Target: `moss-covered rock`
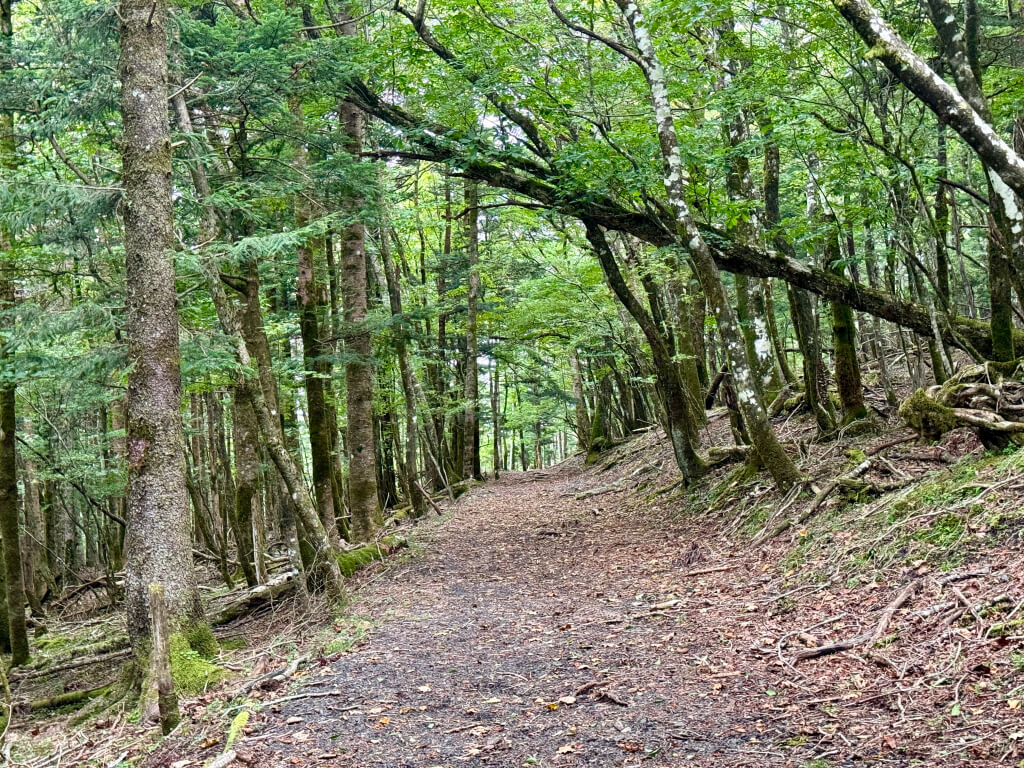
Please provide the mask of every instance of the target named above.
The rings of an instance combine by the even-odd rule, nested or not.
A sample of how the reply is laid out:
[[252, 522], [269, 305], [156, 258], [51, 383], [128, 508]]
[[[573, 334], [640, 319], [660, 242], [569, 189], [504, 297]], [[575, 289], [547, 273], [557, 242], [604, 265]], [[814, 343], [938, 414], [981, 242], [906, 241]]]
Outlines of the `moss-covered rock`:
[[226, 677], [227, 671], [206, 659], [190, 645], [188, 637], [181, 633], [171, 633], [169, 640], [169, 649], [171, 673], [177, 690], [184, 695], [196, 695]]
[[922, 389], [918, 389], [900, 406], [899, 413], [900, 418], [911, 428], [916, 432], [921, 440], [931, 442], [937, 440], [957, 426], [957, 420], [952, 409], [939, 403], [927, 395]]

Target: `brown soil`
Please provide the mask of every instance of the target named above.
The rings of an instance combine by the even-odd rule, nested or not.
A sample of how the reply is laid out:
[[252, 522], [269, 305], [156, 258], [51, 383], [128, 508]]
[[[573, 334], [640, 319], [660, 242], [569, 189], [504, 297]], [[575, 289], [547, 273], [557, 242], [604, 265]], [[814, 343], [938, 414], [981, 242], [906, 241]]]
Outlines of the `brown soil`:
[[[451, 516], [421, 528], [424, 553], [368, 572], [349, 610], [374, 622], [366, 640], [285, 689], [271, 692], [236, 745], [238, 765], [421, 768], [464, 766], [891, 766], [1018, 765], [1024, 728], [1013, 689], [1024, 681], [1007, 648], [954, 625], [884, 647], [862, 648], [794, 665], [793, 655], [808, 644], [848, 638], [873, 627], [890, 601], [916, 573], [904, 568], [890, 582], [851, 588], [841, 583], [792, 585], [778, 561], [791, 544], [778, 542], [757, 550], [711, 531], [708, 519], [673, 523], [669, 492], [646, 501], [623, 490], [577, 500], [577, 492], [627, 480], [646, 464], [672, 482], [666, 464], [651, 449], [606, 471], [583, 470], [577, 458], [543, 472], [513, 473], [470, 491], [451, 508]], [[172, 739], [150, 758], [149, 765], [203, 765], [225, 748], [215, 737], [205, 751]], [[1009, 552], [991, 552], [988, 574], [1015, 573], [1018, 560]], [[941, 600], [922, 587], [922, 598], [896, 613], [892, 628], [910, 625], [909, 611]], [[1020, 576], [1008, 576], [1001, 588], [1019, 601]], [[973, 595], [977, 582], [963, 581], [963, 593]]]

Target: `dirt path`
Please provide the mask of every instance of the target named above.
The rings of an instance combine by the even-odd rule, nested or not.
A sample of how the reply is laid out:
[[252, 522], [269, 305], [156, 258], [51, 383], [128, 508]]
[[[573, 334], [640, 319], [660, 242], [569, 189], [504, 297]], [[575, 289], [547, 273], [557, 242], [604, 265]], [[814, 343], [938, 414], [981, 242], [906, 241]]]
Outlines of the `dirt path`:
[[[946, 646], [918, 649], [919, 660], [902, 665], [927, 670], [912, 680], [881, 668], [865, 655], [841, 654], [792, 666], [780, 645], [801, 629], [836, 623], [835, 613], [854, 618], [841, 635], [874, 621], [898, 583], [868, 592], [811, 583], [793, 590], [777, 579], [780, 551], [737, 549], [708, 538], [709, 519], [694, 520], [690, 528], [666, 521], [654, 503], [632, 498], [645, 512], [632, 512], [624, 492], [577, 500], [576, 492], [608, 483], [616, 472], [582, 471], [576, 460], [543, 473], [512, 474], [473, 490], [456, 503], [449, 518], [421, 528], [426, 551], [365, 578], [349, 611], [374, 623], [361, 644], [303, 678], [296, 688], [271, 693], [268, 699], [288, 698], [253, 715], [250, 732], [236, 744], [240, 761], [249, 766], [358, 766], [362, 768], [453, 768], [457, 766], [616, 766], [837, 768], [841, 766], [996, 766], [1015, 753], [1014, 718], [968, 720], [953, 703], [970, 694], [972, 705], [1001, 694], [978, 673], [949, 671], [960, 651], [948, 663]], [[224, 748], [214, 739], [202, 762]]]
[[[673, 600], [689, 543], [605, 509], [598, 499], [576, 502], [571, 485], [579, 470], [561, 468], [543, 474], [514, 474], [476, 490], [458, 502], [452, 518], [441, 525], [424, 553], [367, 586], [350, 610], [373, 618], [376, 625], [366, 642], [308, 681], [296, 694], [336, 691], [337, 695], [288, 701], [255, 719], [256, 730], [239, 748], [252, 765], [350, 765], [397, 768], [466, 765], [616, 766], [639, 765], [782, 765], [787, 762], [763, 740], [761, 713], [746, 710], [745, 697], [731, 697], [731, 690], [760, 684], [735, 672], [736, 653], [725, 630], [703, 624], [700, 611], [684, 611]], [[722, 620], [721, 606], [715, 606], [716, 623]]]

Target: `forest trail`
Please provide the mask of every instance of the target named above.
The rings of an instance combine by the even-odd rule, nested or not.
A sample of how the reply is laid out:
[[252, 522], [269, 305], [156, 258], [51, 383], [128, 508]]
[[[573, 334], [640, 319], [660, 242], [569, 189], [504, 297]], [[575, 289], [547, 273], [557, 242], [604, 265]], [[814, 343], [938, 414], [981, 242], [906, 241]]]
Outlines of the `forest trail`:
[[[358, 626], [367, 630], [352, 648], [314, 660], [287, 683], [246, 704], [253, 712], [234, 745], [237, 768], [395, 768], [639, 766], [654, 768], [845, 768], [849, 766], [1002, 766], [1019, 762], [1019, 664], [1000, 643], [983, 639], [984, 624], [952, 627], [942, 621], [945, 595], [937, 581], [955, 582], [973, 598], [1018, 591], [1020, 547], [1013, 538], [974, 561], [966, 556], [954, 573], [897, 563], [870, 577], [821, 576], [838, 557], [830, 546], [819, 557], [799, 545], [820, 534], [797, 532], [797, 545], [779, 539], [757, 547], [735, 530], [740, 510], [704, 502], [700, 493], [675, 494], [669, 447], [654, 434], [614, 449], [592, 468], [579, 455], [541, 472], [512, 473], [470, 489], [439, 518], [433, 516], [417, 525], [415, 552], [372, 567], [352, 580], [353, 598], [328, 639], [342, 639]], [[222, 751], [234, 705], [181, 738], [168, 740], [144, 763], [151, 768], [211, 766]], [[808, 647], [855, 636], [876, 624], [911, 581], [922, 590], [896, 618], [883, 642], [801, 662], [795, 659]], [[740, 494], [746, 499], [764, 497], [771, 486], [754, 484]]]
[[241, 756], [255, 766], [351, 765], [398, 768], [475, 765], [607, 766], [648, 765], [762, 766], [788, 763], [769, 743], [780, 736], [779, 725], [766, 726], [763, 713], [749, 706], [752, 693], [763, 701], [766, 683], [755, 670], [737, 669], [750, 650], [732, 642], [728, 629], [742, 622], [745, 609], [738, 599], [722, 601], [721, 586], [696, 575], [683, 584], [691, 544], [656, 528], [659, 522], [607, 508], [607, 496], [577, 501], [578, 459], [542, 473], [514, 473], [473, 490], [458, 501], [451, 517], [432, 532], [426, 553], [393, 568], [361, 590], [350, 612], [371, 618], [375, 625], [364, 643], [314, 675], [290, 695], [316, 694], [316, 698], [292, 699], [255, 717], [255, 731], [237, 747]]

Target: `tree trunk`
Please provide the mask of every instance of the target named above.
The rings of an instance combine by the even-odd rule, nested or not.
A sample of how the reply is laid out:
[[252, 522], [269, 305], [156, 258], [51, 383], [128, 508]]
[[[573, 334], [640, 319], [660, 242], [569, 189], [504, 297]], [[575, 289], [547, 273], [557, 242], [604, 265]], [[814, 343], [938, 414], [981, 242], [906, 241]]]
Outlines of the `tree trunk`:
[[[836, 384], [843, 413], [842, 425], [867, 417], [867, 410], [864, 402], [859, 363], [857, 357], [856, 334], [853, 312], [849, 306], [838, 302], [832, 302], [832, 322]], [[826, 234], [824, 259], [828, 267], [840, 273], [843, 269], [838, 238], [839, 234], [833, 217], [827, 219], [828, 230]]]
[[466, 349], [464, 400], [464, 434], [463, 477], [480, 479], [478, 452], [478, 382], [477, 359], [478, 354], [477, 319], [480, 285], [478, 242], [479, 189], [476, 182], [467, 180], [465, 187], [466, 220], [467, 292]]
[[[0, 535], [2, 541], [9, 649], [12, 655], [12, 666], [21, 666], [29, 660], [29, 650], [25, 613], [26, 600], [22, 569], [16, 458], [16, 441], [15, 384], [7, 380], [0, 387]], [[4, 224], [0, 225], [0, 311], [7, 313], [14, 311], [15, 293], [12, 273], [13, 265], [13, 243], [11, 235]], [[5, 175], [16, 166], [15, 150], [14, 117], [12, 112], [4, 110], [0, 114], [0, 173]], [[4, 1], [0, 13], [0, 77], [10, 68], [13, 62], [8, 58], [13, 34], [10, 4]], [[0, 358], [8, 358], [9, 336], [0, 340]], [[13, 318], [5, 317], [2, 324], [7, 335], [13, 334]]]
[[756, 451], [780, 488], [787, 489], [801, 479], [801, 475], [775, 436], [757, 386], [751, 364], [747, 357], [743, 338], [716, 263], [707, 244], [696, 225], [685, 198], [686, 182], [663, 69], [640, 11], [633, 0], [615, 0], [624, 14], [640, 52], [641, 68], [648, 83], [657, 121], [657, 130], [665, 168], [665, 186], [669, 201], [675, 215], [677, 235], [680, 241], [686, 243], [698, 278], [714, 312], [730, 364], [742, 413]]
[[[373, 364], [370, 330], [366, 327], [367, 305], [367, 275], [364, 225], [358, 219], [341, 231], [340, 278], [345, 323], [344, 344], [349, 361], [346, 365], [347, 451], [349, 463], [349, 506], [351, 518], [350, 536], [354, 542], [368, 541], [372, 535], [377, 508], [376, 465], [372, 417], [373, 403]], [[362, 149], [363, 115], [357, 107], [347, 101], [338, 106], [344, 147], [354, 159]], [[342, 207], [354, 216], [362, 209], [362, 199], [350, 198], [342, 201]], [[340, 30], [345, 36], [354, 36], [357, 31], [355, 21], [348, 17]]]
[[257, 560], [263, 557], [263, 547], [255, 545], [264, 538], [253, 523], [259, 518], [253, 514], [253, 503], [257, 492], [259, 475], [259, 459], [257, 451], [258, 428], [251, 403], [244, 397], [239, 397], [237, 389], [232, 414], [233, 443], [236, 481], [233, 520], [238, 557], [247, 585], [251, 588], [259, 583]]
[[[299, 322], [303, 348], [304, 383], [314, 493], [321, 522], [330, 536], [338, 537], [333, 490], [333, 458], [334, 439], [329, 416], [325, 385], [331, 374], [331, 368], [322, 334], [325, 329], [323, 285], [316, 277], [313, 244], [307, 241], [297, 249], [298, 263], [297, 292], [300, 318]], [[308, 212], [302, 195], [297, 195], [295, 203], [296, 225], [300, 227], [308, 224]]]
[[200, 619], [202, 611], [194, 576], [183, 458], [184, 442], [180, 410], [181, 386], [175, 283], [172, 255], [171, 158], [167, 105], [167, 9], [165, 0], [120, 0], [120, 77], [121, 81], [123, 213], [124, 219], [127, 359], [129, 364], [127, 419], [128, 482], [125, 589], [128, 631], [137, 654], [146, 654], [150, 634], [149, 585], [157, 581], [164, 585], [168, 617], [174, 628]]
[[573, 394], [575, 405], [575, 428], [578, 446], [581, 450], [585, 451], [589, 449], [590, 432], [591, 428], [589, 415], [585, 398], [581, 368], [577, 351], [573, 348], [570, 359], [572, 370]]
[[[706, 469], [704, 462], [697, 453], [691, 437], [693, 424], [689, 415], [690, 407], [667, 344], [654, 319], [644, 308], [626, 284], [604, 233], [595, 225], [587, 223], [586, 233], [612, 291], [640, 327], [650, 347], [659, 388], [665, 405], [667, 429], [676, 462], [686, 482], [691, 482], [703, 475]], [[606, 436], [592, 431], [588, 447], [600, 451], [605, 447]], [[608, 417], [606, 413], [595, 414], [595, 425]], [[606, 430], [608, 425], [602, 422], [599, 429]]]
[[[827, 434], [835, 428], [835, 420], [824, 383], [824, 369], [821, 357], [821, 346], [818, 326], [810, 296], [806, 291], [787, 283], [787, 292], [796, 340], [801, 353], [806, 403], [814, 417], [820, 433]], [[771, 123], [766, 121], [761, 124], [766, 138], [764, 168], [764, 211], [766, 228], [771, 232], [772, 242], [777, 250], [790, 258], [795, 258], [795, 252], [791, 243], [778, 228], [780, 224], [779, 193], [779, 148], [773, 137]]]
[[[24, 471], [23, 475], [25, 522], [27, 546], [24, 553], [31, 565], [25, 570], [31, 574], [31, 580], [26, 579], [25, 588], [32, 591], [35, 601], [40, 603], [51, 590], [56, 589], [46, 550], [48, 538], [41, 500], [41, 490], [36, 464], [30, 452], [26, 451], [23, 455]], [[116, 548], [110, 547], [108, 551], [108, 566], [112, 563], [119, 565]], [[33, 435], [32, 423], [25, 418], [23, 430], [27, 440]]]
[[388, 230], [382, 229], [380, 236], [381, 244], [380, 251], [392, 318], [395, 323], [393, 334], [405, 407], [405, 448], [403, 477], [405, 481], [407, 497], [416, 517], [421, 516], [426, 510], [425, 500], [419, 486], [418, 453], [418, 443], [419, 437], [415, 373], [412, 367], [409, 350], [409, 334], [407, 322], [403, 315], [400, 277], [388, 241]]
[[[502, 414], [500, 406], [500, 375], [498, 358], [494, 355], [493, 359], [490, 380], [490, 397], [492, 424], [492, 448], [493, 452], [492, 459], [492, 467], [493, 479], [497, 480], [501, 472], [503, 451], [502, 452], [501, 426]], [[573, 359], [578, 361], [574, 352]]]
[[[10, 651], [12, 655], [12, 666], [21, 666], [29, 660], [29, 650], [25, 612], [26, 598], [23, 579], [19, 524], [19, 513], [15, 433], [16, 424], [15, 405], [15, 389], [13, 384], [4, 384], [0, 389], [0, 535], [3, 547], [4, 582], [6, 597]], [[8, 312], [13, 304], [13, 285], [5, 275], [0, 285], [0, 309]], [[9, 267], [5, 265], [1, 268], [6, 271]], [[3, 341], [5, 348], [8, 340]]]

